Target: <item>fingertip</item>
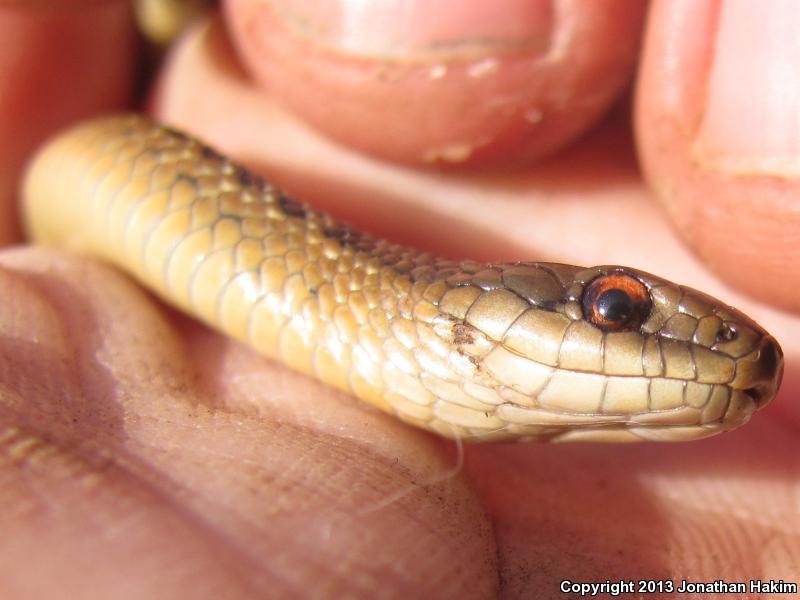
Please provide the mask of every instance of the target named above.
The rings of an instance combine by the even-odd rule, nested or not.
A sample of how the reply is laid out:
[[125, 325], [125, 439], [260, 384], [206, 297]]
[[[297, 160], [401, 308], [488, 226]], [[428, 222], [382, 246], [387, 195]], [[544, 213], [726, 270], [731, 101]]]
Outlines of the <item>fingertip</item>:
[[402, 11], [380, 4], [333, 1], [323, 3], [253, 2], [229, 0], [226, 14], [237, 48], [254, 77], [300, 117], [330, 137], [375, 156], [416, 165], [476, 165], [527, 161], [552, 152], [581, 134], [601, 116], [628, 81], [638, 47], [642, 8], [638, 3], [617, 4], [606, 0], [592, 3], [504, 0], [500, 3], [446, 2], [432, 9], [429, 3], [407, 2]]
[[[800, 191], [798, 153], [800, 131], [796, 127], [800, 106], [800, 88], [788, 73], [800, 67], [800, 62], [792, 58], [788, 46], [794, 42], [783, 24], [795, 10], [786, 3], [771, 4], [768, 10], [746, 3], [719, 3], [713, 0], [653, 3], [637, 92], [636, 120], [638, 145], [645, 174], [682, 237], [708, 265], [729, 282], [765, 302], [793, 311], [800, 310], [797, 288], [800, 278], [800, 247], [797, 243], [800, 218], [795, 199]], [[781, 52], [785, 53], [783, 73], [763, 74], [772, 69]], [[749, 38], [741, 34], [746, 24]]]

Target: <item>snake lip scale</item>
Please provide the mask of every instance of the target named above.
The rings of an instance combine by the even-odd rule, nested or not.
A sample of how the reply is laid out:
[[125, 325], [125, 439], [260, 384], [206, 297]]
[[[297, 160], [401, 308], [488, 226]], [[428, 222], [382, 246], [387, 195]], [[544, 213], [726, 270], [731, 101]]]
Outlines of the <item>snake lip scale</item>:
[[439, 434], [475, 441], [525, 439], [548, 441], [680, 441], [701, 438], [740, 426], [776, 395], [783, 369], [783, 355], [776, 340], [744, 314], [702, 293], [638, 270], [616, 266], [582, 267], [552, 263], [522, 262], [492, 264], [444, 259], [365, 234], [299, 202], [196, 139], [137, 114], [104, 117], [78, 124], [53, 138], [35, 156], [26, 175], [23, 192], [25, 224], [33, 241], [56, 244], [97, 256], [122, 268], [165, 300], [271, 358], [355, 396], [408, 422]]

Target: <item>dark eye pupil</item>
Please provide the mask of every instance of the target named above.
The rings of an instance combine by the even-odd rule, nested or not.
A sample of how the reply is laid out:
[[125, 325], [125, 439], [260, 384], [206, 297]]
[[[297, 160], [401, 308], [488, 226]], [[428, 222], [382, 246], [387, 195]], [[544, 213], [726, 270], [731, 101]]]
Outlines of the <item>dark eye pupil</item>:
[[603, 331], [621, 332], [626, 331], [635, 331], [642, 326], [650, 314], [653, 303], [650, 293], [646, 285], [634, 277], [620, 271], [599, 276], [592, 280], [584, 290], [582, 300], [583, 317], [590, 323]]
[[605, 320], [613, 322], [624, 322], [631, 318], [634, 310], [633, 302], [629, 295], [624, 291], [619, 289], [611, 289], [602, 293], [596, 301], [596, 310]]

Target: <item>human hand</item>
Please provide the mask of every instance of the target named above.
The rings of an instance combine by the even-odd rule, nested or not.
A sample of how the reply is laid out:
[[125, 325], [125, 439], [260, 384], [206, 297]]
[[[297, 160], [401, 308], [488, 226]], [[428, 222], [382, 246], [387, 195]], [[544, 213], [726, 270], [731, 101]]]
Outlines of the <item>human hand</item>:
[[[165, 120], [188, 129], [259, 169], [299, 196], [382, 235], [458, 257], [559, 260], [579, 264], [627, 263], [705, 290], [744, 309], [780, 338], [787, 356], [786, 384], [776, 403], [735, 434], [685, 445], [625, 447], [468, 446], [463, 469], [453, 476], [453, 448], [278, 367], [154, 303], [127, 280], [94, 262], [37, 250], [6, 252], [2, 273], [9, 300], [0, 307], [7, 345], [4, 420], [16, 429], [6, 436], [8, 479], [4, 531], [10, 531], [2, 576], [19, 590], [60, 585], [106, 597], [123, 584], [134, 595], [239, 597], [289, 594], [466, 596], [555, 597], [561, 580], [594, 581], [674, 577], [699, 581], [791, 578], [798, 564], [798, 524], [791, 508], [797, 485], [797, 450], [790, 428], [796, 417], [797, 318], [753, 302], [725, 285], [680, 244], [636, 172], [629, 131], [620, 112], [571, 148], [533, 168], [509, 173], [463, 171], [444, 174], [389, 165], [333, 144], [278, 107], [274, 99], [242, 77], [217, 26], [188, 35], [164, 73], [152, 109]], [[638, 93], [640, 151], [660, 190], [674, 191], [691, 168], [693, 186], [668, 199], [678, 206], [709, 186], [686, 142], [668, 138], [653, 124], [694, 112], [683, 89], [660, 93], [655, 78], [680, 48], [695, 48], [720, 34], [687, 17], [685, 5], [658, 3], [653, 9]], [[766, 270], [746, 265], [758, 285], [748, 290], [797, 311], [797, 296]], [[728, 178], [725, 193], [710, 194], [704, 205], [719, 214], [739, 190], [749, 194], [755, 178]], [[740, 253], [727, 258], [713, 247], [707, 260], [736, 283], [724, 265], [746, 266]], [[774, 245], [746, 243], [749, 255], [777, 262]], [[743, 214], [739, 229], [751, 230], [755, 215]], [[766, 224], [790, 225], [791, 210]], [[702, 227], [683, 231], [701, 245]]]

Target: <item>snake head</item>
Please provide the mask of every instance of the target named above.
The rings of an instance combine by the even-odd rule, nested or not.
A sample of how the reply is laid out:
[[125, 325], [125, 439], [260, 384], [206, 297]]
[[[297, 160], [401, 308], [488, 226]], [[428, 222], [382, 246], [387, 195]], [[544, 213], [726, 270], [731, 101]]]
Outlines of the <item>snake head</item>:
[[[773, 399], [779, 387], [783, 371], [783, 354], [776, 340], [745, 314], [699, 291], [667, 281], [645, 272], [614, 266], [601, 266], [577, 275], [568, 294], [570, 302], [581, 302], [583, 318], [605, 332], [629, 331], [633, 340], [642, 342], [642, 369], [649, 382], [649, 414], [638, 415], [637, 421], [643, 423], [667, 423], [666, 435], [674, 435], [678, 430], [669, 428], [669, 413], [686, 413], [680, 426], [687, 437], [698, 437], [735, 428], [747, 422], [753, 413]], [[675, 397], [662, 406], [653, 392], [662, 388], [673, 388]], [[606, 372], [615, 370], [614, 364], [604, 364]], [[605, 313], [617, 318], [606, 324]]]
[[[616, 267], [598, 267], [604, 274], [594, 279], [590, 286], [620, 274], [641, 283], [651, 303], [648, 314], [634, 327], [644, 336], [656, 336], [663, 344], [667, 340], [682, 343], [690, 351], [692, 371], [685, 380], [698, 382], [711, 381], [725, 385], [747, 399], [737, 397], [746, 409], [741, 412], [748, 415], [773, 399], [780, 384], [783, 371], [783, 353], [777, 341], [754, 321], [741, 312], [703, 293], [687, 287], [677, 285], [644, 272]], [[733, 419], [729, 424], [735, 426], [742, 423]], [[584, 291], [583, 298], [586, 306], [587, 295]], [[585, 307], [584, 316], [590, 316]]]
[[[738, 427], [776, 395], [783, 369], [783, 356], [777, 341], [746, 315], [702, 293], [637, 270], [617, 266], [579, 267], [548, 263], [515, 263], [491, 266], [456, 281], [455, 294], [465, 295], [464, 289], [474, 289], [468, 308], [462, 308], [461, 350], [474, 358], [476, 381], [497, 391], [504, 401], [494, 408], [494, 414], [505, 422], [503, 432], [555, 441], [678, 441], [701, 438]], [[445, 293], [439, 307], [448, 313], [450, 300]]]

